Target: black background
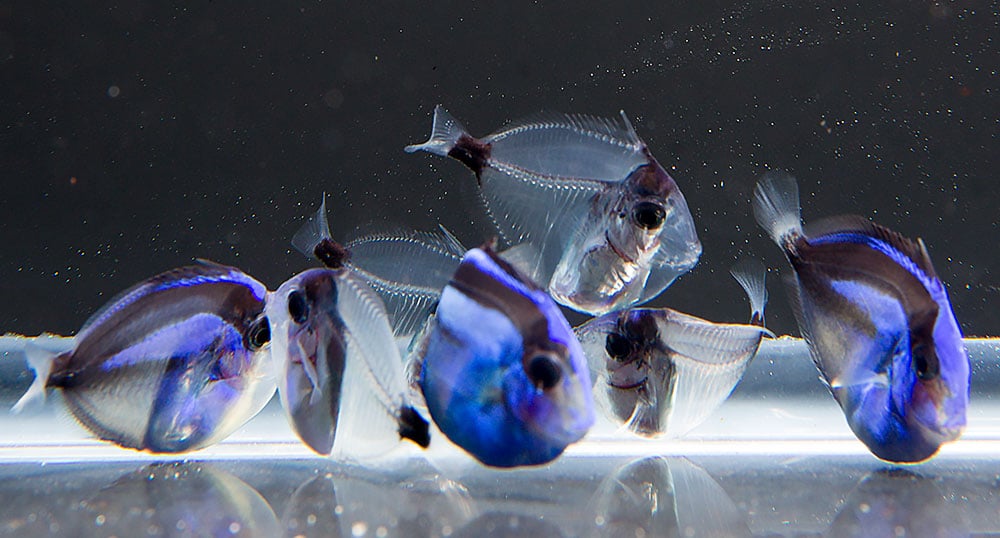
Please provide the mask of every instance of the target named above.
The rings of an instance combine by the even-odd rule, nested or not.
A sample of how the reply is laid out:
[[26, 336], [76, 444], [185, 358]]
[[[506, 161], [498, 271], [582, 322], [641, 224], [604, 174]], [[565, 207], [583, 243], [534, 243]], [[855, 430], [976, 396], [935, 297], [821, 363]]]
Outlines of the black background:
[[[146, 277], [201, 257], [239, 266], [272, 288], [311, 263], [289, 248], [289, 239], [326, 191], [334, 236], [348, 238], [359, 228], [405, 225], [428, 230], [442, 222], [472, 246], [492, 233], [476, 198], [473, 176], [455, 161], [401, 152], [405, 144], [426, 140], [433, 105], [443, 103], [478, 136], [541, 109], [612, 116], [624, 108], [653, 152], [677, 180], [694, 214], [705, 251], [699, 265], [653, 302], [718, 321], [745, 321], [747, 302], [726, 271], [740, 253], [755, 252], [780, 274], [789, 272], [779, 252], [752, 222], [749, 200], [756, 177], [769, 168], [784, 168], [800, 178], [805, 219], [856, 212], [911, 236], [924, 237], [967, 335], [998, 334], [998, 252], [1000, 89], [1000, 15], [995, 1], [899, 2], [650, 2], [646, 3], [298, 2], [0, 2], [0, 331], [74, 333], [91, 312], [120, 290]], [[780, 280], [772, 273], [769, 324], [778, 333], [796, 332]]]

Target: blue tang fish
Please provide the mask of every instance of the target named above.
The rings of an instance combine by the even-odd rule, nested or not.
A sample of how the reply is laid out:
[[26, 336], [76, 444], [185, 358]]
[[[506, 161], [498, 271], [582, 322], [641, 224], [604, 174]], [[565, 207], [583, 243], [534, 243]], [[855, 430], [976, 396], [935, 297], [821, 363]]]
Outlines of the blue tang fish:
[[969, 359], [943, 283], [936, 274], [923, 241], [915, 241], [860, 217], [839, 217], [802, 229], [797, 183], [788, 175], [767, 175], [756, 185], [754, 203], [755, 218], [785, 253], [795, 272], [792, 295], [799, 328], [811, 351], [812, 358], [843, 411], [852, 430], [876, 457], [892, 462], [913, 463], [931, 458], [944, 443], [956, 440], [965, 428], [971, 374]]
[[350, 252], [330, 238], [324, 201], [315, 217], [308, 222], [292, 241], [297, 248], [323, 262], [328, 267], [306, 270], [283, 283], [267, 300], [266, 312], [271, 324], [273, 358], [276, 368], [280, 398], [293, 429], [303, 442], [317, 453], [364, 457], [376, 456], [394, 448], [402, 437], [426, 448], [430, 441], [428, 424], [409, 403], [402, 361], [381, 299], [348, 264]]
[[532, 279], [543, 284], [557, 303], [595, 316], [652, 299], [696, 264], [702, 250], [691, 215], [677, 184], [652, 155], [623, 112], [619, 121], [580, 115], [542, 114], [510, 125], [481, 139], [473, 138], [460, 123], [439, 105], [435, 110], [431, 138], [425, 143], [406, 147], [407, 152], [423, 151], [455, 158], [469, 167], [476, 175], [490, 214], [511, 249], [505, 257]]
[[650, 438], [665, 436], [680, 437], [703, 422], [722, 404], [740, 380], [757, 351], [763, 336], [769, 333], [763, 326], [763, 312], [766, 301], [765, 267], [747, 260], [731, 271], [749, 297], [751, 305], [751, 324], [715, 323], [666, 308], [635, 308], [607, 314], [589, 321], [576, 329], [589, 361], [596, 403], [607, 417], [633, 434]]
[[81, 424], [102, 439], [129, 448], [159, 453], [179, 453], [198, 449], [221, 440], [254, 416], [272, 396], [276, 387], [266, 371], [270, 334], [268, 321], [263, 314], [266, 287], [238, 269], [208, 262], [164, 272], [125, 291], [92, 316], [76, 335], [73, 350], [59, 354], [27, 348], [28, 363], [36, 371], [35, 381], [15, 407], [18, 411], [29, 401], [44, 396], [46, 388], [59, 388], [70, 411]]
[[440, 296], [437, 306], [414, 345], [415, 376], [433, 421], [449, 439], [488, 466], [507, 467], [545, 464], [560, 455], [568, 445], [581, 439], [594, 422], [594, 409], [586, 361], [579, 342], [555, 302], [540, 288], [495, 254], [490, 244], [468, 251]]

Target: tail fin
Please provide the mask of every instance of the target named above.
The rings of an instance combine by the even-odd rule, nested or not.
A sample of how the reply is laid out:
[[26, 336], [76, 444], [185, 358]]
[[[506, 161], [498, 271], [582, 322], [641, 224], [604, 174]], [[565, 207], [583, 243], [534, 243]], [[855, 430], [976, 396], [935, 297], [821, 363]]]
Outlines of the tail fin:
[[350, 257], [350, 251], [332, 239], [327, 218], [324, 193], [320, 207], [316, 214], [312, 217], [296, 232], [291, 241], [292, 245], [300, 252], [308, 257], [315, 258], [329, 268], [341, 268]]
[[296, 232], [291, 241], [292, 245], [300, 252], [310, 258], [314, 257], [314, 248], [325, 239], [331, 239], [326, 211], [325, 198], [326, 196], [324, 192], [319, 210]]
[[35, 402], [44, 402], [46, 388], [55, 359], [62, 353], [48, 349], [43, 345], [29, 340], [24, 347], [24, 352], [28, 365], [35, 372], [35, 378], [26, 392], [15, 404], [11, 409], [11, 413], [19, 413]]
[[403, 149], [408, 153], [423, 151], [442, 156], [447, 156], [462, 136], [468, 134], [464, 126], [439, 104], [435, 108], [431, 136], [427, 142], [420, 144], [408, 145]]
[[785, 173], [777, 172], [771, 172], [763, 176], [758, 182], [754, 191], [753, 209], [755, 218], [761, 227], [766, 230], [774, 241], [783, 248], [789, 237], [802, 234], [798, 187], [795, 178]]
[[746, 292], [751, 308], [751, 324], [764, 327], [764, 311], [768, 296], [766, 286], [766, 268], [757, 258], [743, 257], [731, 268], [730, 273]]

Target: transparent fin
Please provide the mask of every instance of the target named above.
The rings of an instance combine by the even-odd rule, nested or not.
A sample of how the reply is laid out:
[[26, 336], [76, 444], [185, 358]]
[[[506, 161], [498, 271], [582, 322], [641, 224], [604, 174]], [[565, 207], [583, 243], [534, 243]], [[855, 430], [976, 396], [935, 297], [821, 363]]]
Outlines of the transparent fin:
[[408, 153], [422, 151], [446, 157], [460, 137], [468, 134], [464, 126], [440, 105], [436, 105], [434, 112], [431, 137], [427, 141], [421, 144], [408, 145], [403, 149]]
[[586, 225], [594, 197], [602, 192], [608, 186], [599, 182], [584, 180], [568, 180], [560, 184], [555, 182], [537, 182], [535, 176], [514, 168], [488, 168], [483, 170], [481, 193], [488, 207], [491, 217], [508, 245], [532, 243], [538, 251], [538, 257], [525, 274], [539, 275], [538, 283], [545, 287], [564, 253], [570, 236], [576, 228]]
[[756, 185], [754, 192], [753, 208], [755, 218], [760, 226], [769, 234], [774, 242], [782, 246], [789, 235], [802, 235], [801, 212], [799, 202], [799, 192], [795, 178], [783, 172], [771, 172], [763, 176]]
[[646, 163], [645, 145], [639, 138], [625, 114], [621, 111], [621, 121], [579, 114], [565, 114], [549, 112], [537, 114], [515, 122], [482, 140], [491, 145], [490, 167], [500, 162], [509, 167], [530, 171], [542, 178], [575, 178], [611, 182], [621, 182], [637, 167]]
[[[751, 323], [763, 325], [764, 311], [768, 297], [766, 285], [766, 267], [758, 259], [750, 257], [743, 257], [729, 270], [732, 276], [746, 292], [751, 308]], [[755, 323], [758, 319], [760, 323]]]
[[301, 253], [309, 258], [314, 258], [314, 248], [323, 240], [332, 238], [330, 232], [327, 215], [325, 200], [326, 196], [324, 192], [320, 207], [314, 215], [308, 219], [306, 223], [296, 232], [291, 241], [292, 245]]
[[529, 243], [522, 243], [506, 249], [498, 254], [502, 259], [513, 266], [524, 275], [537, 283], [541, 281], [544, 277], [540, 272], [540, 267], [538, 262], [541, 258], [540, 250], [534, 245]]
[[411, 336], [423, 325], [460, 262], [465, 250], [455, 237], [443, 227], [440, 233], [402, 231], [373, 234], [358, 238], [346, 244], [352, 253], [350, 266], [360, 276], [382, 297], [395, 335], [399, 337]]
[[39, 405], [45, 400], [46, 386], [51, 373], [55, 359], [60, 355], [61, 351], [54, 350], [45, 345], [45, 341], [41, 337], [24, 342], [23, 349], [28, 366], [34, 371], [35, 377], [31, 384], [23, 396], [12, 407], [11, 412], [16, 414], [21, 412], [29, 406]]
[[345, 326], [350, 360], [345, 371], [344, 398], [340, 420], [341, 430], [338, 434], [334, 451], [347, 456], [370, 458], [383, 454], [400, 445], [399, 420], [402, 407], [409, 405], [403, 367], [383, 305], [377, 294], [360, 278], [349, 272], [344, 272], [338, 282], [338, 309]]
[[756, 353], [765, 330], [758, 326], [735, 324], [717, 324], [674, 311], [668, 311], [660, 325], [660, 338], [672, 352], [670, 356], [676, 370], [676, 379], [667, 434], [673, 436], [681, 436], [700, 424], [712, 414], [730, 394], [743, 375]]

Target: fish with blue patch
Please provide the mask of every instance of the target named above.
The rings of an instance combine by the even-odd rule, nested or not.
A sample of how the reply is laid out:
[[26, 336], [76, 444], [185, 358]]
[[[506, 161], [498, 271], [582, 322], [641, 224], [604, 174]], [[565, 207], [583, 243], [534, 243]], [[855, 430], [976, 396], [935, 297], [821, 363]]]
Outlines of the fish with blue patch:
[[198, 449], [222, 440], [256, 414], [274, 394], [275, 386], [267, 371], [270, 333], [268, 321], [264, 315], [265, 286], [238, 269], [205, 261], [196, 265], [178, 268], [150, 278], [123, 292], [92, 316], [74, 337], [72, 350], [57, 354], [30, 344], [24, 349], [36, 377], [30, 388], [14, 407], [16, 412], [33, 400], [43, 398], [48, 388], [59, 389], [70, 412], [82, 425], [102, 439], [129, 448], [157, 453], [180, 453]]
[[[557, 305], [546, 292], [497, 255], [490, 243], [466, 252], [411, 347], [411, 372], [433, 421], [449, 439], [485, 465], [504, 468], [546, 464], [559, 456], [569, 445], [583, 438], [595, 420], [587, 366], [581, 345]], [[409, 261], [420, 266], [419, 260]]]
[[958, 439], [965, 428], [970, 384], [969, 358], [944, 285], [936, 273], [923, 241], [910, 239], [859, 216], [835, 217], [803, 228], [796, 180], [789, 175], [772, 173], [761, 179], [755, 189], [753, 205], [756, 220], [783, 250], [794, 271], [790, 292], [798, 325], [818, 369], [844, 413], [851, 429], [876, 457], [890, 462], [915, 463], [933, 457], [944, 444]]
[[705, 421], [725, 400], [739, 382], [757, 351], [763, 336], [770, 333], [763, 325], [763, 314], [767, 296], [765, 284], [766, 269], [760, 263], [748, 258], [740, 262], [731, 272], [745, 291], [751, 303], [750, 324], [715, 323], [667, 308], [634, 308], [608, 314], [591, 320], [576, 329], [589, 361], [596, 404], [609, 419], [631, 433], [646, 438], [682, 436]]
[[440, 105], [435, 110], [431, 137], [426, 143], [407, 146], [406, 152], [423, 151], [457, 159], [475, 172], [485, 204], [508, 247], [506, 258], [533, 280], [542, 284], [559, 304], [596, 316], [650, 300], [695, 265], [702, 251], [692, 217], [678, 185], [652, 155], [623, 112], [620, 121], [575, 114], [541, 114], [510, 125], [481, 139], [475, 138]]
[[324, 201], [317, 214], [295, 236], [293, 243], [303, 254], [314, 256], [327, 267], [306, 270], [286, 281], [268, 297], [266, 312], [271, 324], [272, 354], [279, 386], [279, 396], [294, 431], [304, 443], [317, 453], [369, 458], [391, 451], [404, 438], [426, 448], [430, 441], [429, 424], [409, 402], [403, 366], [383, 303], [362, 277], [358, 276], [349, 264], [350, 252], [330, 238]]

